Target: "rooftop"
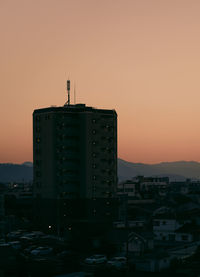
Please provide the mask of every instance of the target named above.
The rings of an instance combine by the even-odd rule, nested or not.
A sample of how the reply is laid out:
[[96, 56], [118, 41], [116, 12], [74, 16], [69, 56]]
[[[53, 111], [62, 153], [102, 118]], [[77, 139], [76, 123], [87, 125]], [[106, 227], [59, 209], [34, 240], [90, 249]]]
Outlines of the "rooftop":
[[58, 106], [53, 106], [45, 108], [38, 109], [34, 110], [34, 113], [38, 113], [61, 112], [90, 112], [90, 111], [94, 112], [98, 112], [108, 114], [116, 114], [116, 112], [113, 108], [112, 110], [106, 109], [99, 109], [92, 107], [87, 106], [84, 104], [76, 104], [74, 105], [67, 105], [56, 107]]

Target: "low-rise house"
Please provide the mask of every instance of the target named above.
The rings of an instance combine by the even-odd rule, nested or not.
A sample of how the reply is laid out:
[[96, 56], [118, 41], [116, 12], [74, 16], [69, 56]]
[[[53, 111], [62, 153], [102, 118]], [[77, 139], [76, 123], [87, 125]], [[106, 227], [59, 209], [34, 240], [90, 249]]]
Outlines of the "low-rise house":
[[139, 233], [134, 232], [130, 232], [128, 235], [128, 241], [124, 242], [123, 247], [123, 251], [127, 250], [129, 254], [133, 254], [136, 256], [140, 256], [146, 252], [153, 250], [154, 248], [153, 234], [150, 232], [143, 232]]
[[155, 240], [171, 241], [175, 241], [179, 242], [188, 240], [188, 242], [193, 241], [193, 236], [187, 236], [184, 234], [180, 235], [180, 233], [176, 232], [178, 230], [186, 224], [191, 223], [190, 219], [179, 218], [177, 214], [172, 209], [165, 207], [163, 207], [154, 212], [153, 217], [153, 231]]
[[152, 195], [155, 193], [161, 196], [165, 196], [168, 191], [169, 187], [169, 178], [167, 177], [150, 177], [138, 176], [130, 180], [128, 180], [118, 185], [117, 194], [119, 196], [123, 195], [127, 195], [128, 197], [132, 197], [136, 196], [140, 198], [152, 198]]

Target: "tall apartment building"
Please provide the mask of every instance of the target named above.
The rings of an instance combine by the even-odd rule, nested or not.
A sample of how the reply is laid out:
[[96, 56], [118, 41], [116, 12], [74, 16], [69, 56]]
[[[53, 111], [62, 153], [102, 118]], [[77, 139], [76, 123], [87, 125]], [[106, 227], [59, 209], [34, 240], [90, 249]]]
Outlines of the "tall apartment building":
[[[88, 199], [90, 216], [95, 216], [98, 212], [95, 206], [99, 206], [99, 212], [102, 213], [103, 202], [106, 205], [105, 212], [108, 216], [107, 207], [111, 203], [107, 200], [113, 198], [116, 192], [117, 182], [117, 115], [115, 110], [98, 109], [87, 106], [83, 104], [76, 105], [65, 105], [62, 107], [52, 107], [35, 110], [33, 114], [33, 150], [34, 172], [34, 182], [33, 189], [39, 212], [46, 206], [46, 210], [50, 210], [54, 203], [59, 201], [59, 207], [67, 206], [66, 210], [63, 208], [59, 209], [59, 217], [68, 216], [70, 208], [68, 205], [69, 201], [74, 202], [76, 207], [79, 206], [79, 210], [83, 209], [81, 203]], [[97, 204], [99, 199], [101, 199], [101, 205]], [[53, 210], [49, 218], [53, 217]], [[54, 211], [56, 216], [58, 217], [58, 212]]]

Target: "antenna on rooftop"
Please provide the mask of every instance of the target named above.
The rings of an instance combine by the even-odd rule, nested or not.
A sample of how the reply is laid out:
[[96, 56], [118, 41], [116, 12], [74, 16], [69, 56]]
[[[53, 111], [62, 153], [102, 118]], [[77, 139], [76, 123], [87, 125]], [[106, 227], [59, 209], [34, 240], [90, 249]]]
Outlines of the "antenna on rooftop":
[[74, 84], [74, 104], [76, 104], [76, 90], [75, 81]]
[[70, 105], [70, 80], [67, 80], [67, 89], [68, 95], [68, 99], [66, 104], [69, 105]]

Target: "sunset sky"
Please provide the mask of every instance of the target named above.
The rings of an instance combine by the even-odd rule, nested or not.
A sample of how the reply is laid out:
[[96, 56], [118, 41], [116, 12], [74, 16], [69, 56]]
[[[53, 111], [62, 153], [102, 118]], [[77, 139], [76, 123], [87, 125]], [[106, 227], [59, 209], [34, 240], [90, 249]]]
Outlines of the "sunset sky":
[[190, 160], [200, 161], [200, 0], [0, 0], [0, 91], [1, 95], [0, 104], [0, 163], [8, 162], [19, 163], [26, 161], [32, 161], [32, 113], [34, 109], [53, 105], [62, 106], [66, 100], [66, 79], [71, 78], [73, 92], [75, 81], [76, 87], [77, 103], [85, 103], [90, 106], [101, 108], [116, 109], [118, 116], [118, 157], [133, 162], [155, 163], [165, 161]]

